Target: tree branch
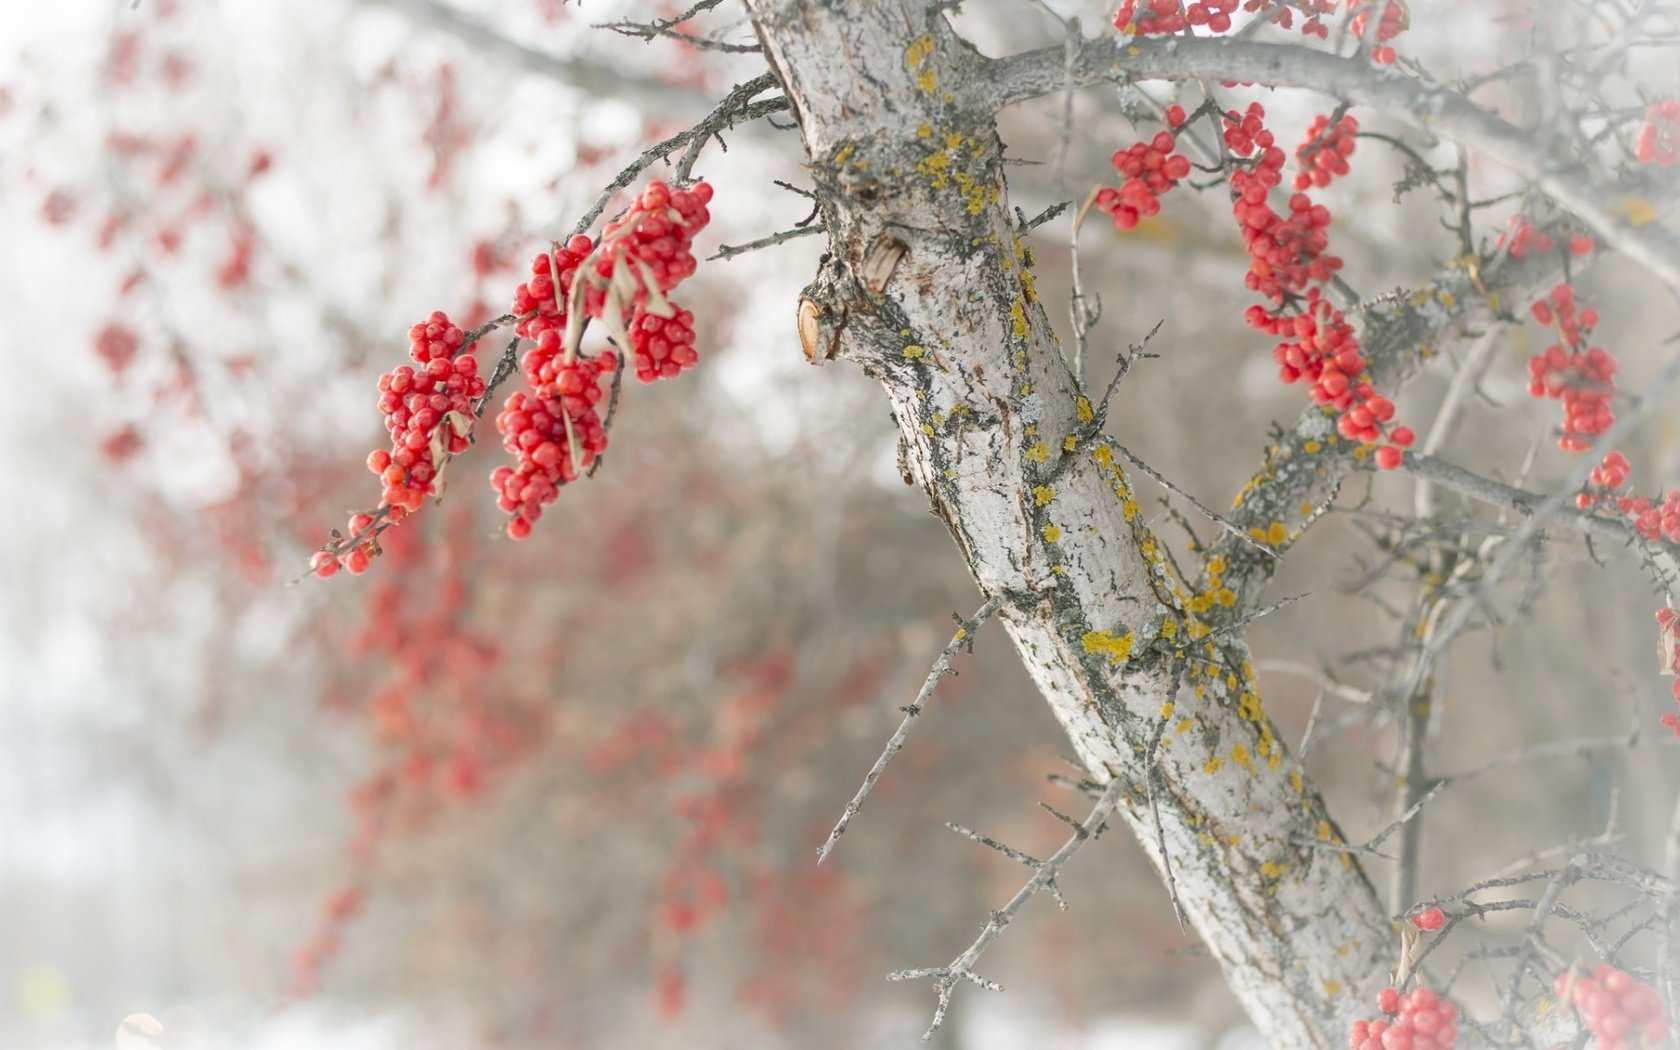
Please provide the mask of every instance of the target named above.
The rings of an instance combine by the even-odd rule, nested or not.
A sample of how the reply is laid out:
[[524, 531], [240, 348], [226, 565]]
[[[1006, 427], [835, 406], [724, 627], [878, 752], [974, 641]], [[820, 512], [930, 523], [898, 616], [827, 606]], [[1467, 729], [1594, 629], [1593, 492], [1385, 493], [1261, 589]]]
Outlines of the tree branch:
[[[897, 981], [930, 978], [934, 980], [939, 1001], [931, 1024], [921, 1038], [925, 1043], [943, 1024], [955, 986], [961, 980], [968, 980], [990, 990], [1001, 991], [1002, 987], [975, 974], [972, 967], [984, 951], [1008, 926], [1023, 906], [1040, 891], [1052, 887], [1063, 866], [1088, 841], [1099, 835], [1110, 814], [1127, 789], [1127, 783], [1117, 777], [1110, 781], [1084, 821], [1078, 823], [1069, 839], [1048, 859], [1038, 863], [1035, 874], [1004, 907], [993, 913], [977, 939], [960, 955], [946, 966], [897, 971], [888, 975], [888, 980]], [[1012, 858], [1022, 861], [1024, 855]]]
[[[1618, 186], [1591, 179], [1573, 158], [1554, 157], [1532, 131], [1516, 127], [1452, 91], [1358, 59], [1342, 58], [1310, 47], [1179, 36], [1161, 39], [1114, 36], [1087, 40], [1072, 67], [1071, 77], [1081, 84], [1157, 79], [1233, 80], [1317, 90], [1348, 102], [1384, 111], [1481, 154], [1529, 180], [1588, 225], [1603, 243], [1643, 265], [1680, 298], [1680, 244], [1655, 222], [1653, 203]], [[1065, 89], [1070, 75], [1066, 49], [1059, 46], [990, 61], [975, 86], [998, 108]]]
[[681, 116], [698, 114], [703, 98], [687, 88], [655, 79], [630, 76], [619, 66], [582, 57], [557, 55], [508, 37], [475, 18], [439, 0], [357, 0], [365, 6], [385, 6], [421, 24], [454, 37], [489, 56], [505, 61], [524, 71], [556, 80], [598, 97], [636, 97]]
[[939, 681], [951, 672], [950, 664], [957, 652], [965, 648], [972, 650], [974, 634], [983, 623], [996, 613], [1002, 602], [994, 597], [987, 602], [968, 620], [959, 620], [959, 627], [936, 661], [916, 697], [905, 710], [905, 716], [876, 761], [818, 852], [818, 864], [824, 862], [858, 812], [889, 761], [902, 747], [914, 722], [930, 699]]

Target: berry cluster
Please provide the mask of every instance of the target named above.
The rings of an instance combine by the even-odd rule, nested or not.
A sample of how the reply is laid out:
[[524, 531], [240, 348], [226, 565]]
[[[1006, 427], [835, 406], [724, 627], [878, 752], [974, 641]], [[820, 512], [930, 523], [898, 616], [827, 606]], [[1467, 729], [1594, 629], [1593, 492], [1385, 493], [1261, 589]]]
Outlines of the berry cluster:
[[584, 283], [581, 300], [583, 316], [613, 324], [627, 321], [625, 335], [631, 346], [618, 348], [633, 355], [638, 378], [646, 382], [675, 376], [696, 363], [691, 315], [674, 307], [663, 296], [696, 270], [691, 248], [694, 235], [708, 223], [712, 187], [701, 181], [688, 190], [673, 190], [663, 182], [650, 183], [624, 214], [607, 225], [598, 245], [582, 234], [532, 261], [533, 277], [516, 290], [512, 311], [520, 318], [517, 333], [533, 340], [546, 330], [566, 331], [569, 313], [579, 301], [573, 285], [581, 277]]
[[513, 515], [506, 528], [511, 538], [525, 539], [546, 505], [556, 498], [560, 486], [576, 480], [606, 449], [607, 432], [597, 406], [605, 394], [599, 377], [617, 371], [617, 356], [609, 350], [591, 358], [579, 355], [566, 362], [562, 351], [560, 333], [551, 328], [540, 333], [536, 347], [523, 355], [522, 368], [531, 389], [510, 394], [496, 420], [506, 450], [515, 457], [516, 466], [499, 466], [490, 476], [500, 509]]
[[1124, 0], [1113, 22], [1115, 28], [1130, 35], [1160, 35], [1184, 32], [1189, 27], [1203, 28], [1213, 34], [1223, 34], [1232, 28], [1234, 15], [1238, 9], [1251, 13], [1261, 12], [1283, 29], [1292, 28], [1297, 9], [1305, 16], [1301, 29], [1304, 35], [1328, 38], [1328, 27], [1322, 18], [1335, 12], [1336, 0], [1295, 0], [1291, 3], [1277, 0], [1193, 0], [1186, 6], [1183, 0]]
[[[1511, 242], [1509, 253], [1513, 258], [1521, 258], [1536, 252], [1543, 253], [1551, 251], [1553, 243], [1549, 236], [1537, 230], [1525, 220], [1519, 218]], [[1506, 237], [1502, 233], [1496, 246], [1502, 246]]]
[[1548, 298], [1536, 301], [1531, 309], [1536, 320], [1543, 324], [1555, 324], [1561, 339], [1529, 361], [1529, 395], [1563, 400], [1563, 432], [1558, 445], [1567, 451], [1583, 451], [1592, 447], [1592, 438], [1610, 428], [1615, 418], [1611, 407], [1617, 360], [1601, 347], [1588, 346], [1590, 331], [1599, 321], [1598, 312], [1591, 307], [1577, 308], [1572, 285], [1563, 282], [1553, 288]]
[[1680, 160], [1680, 100], [1669, 100], [1647, 107], [1646, 119], [1638, 138], [1636, 156], [1639, 163], [1654, 163], [1662, 165], [1672, 165]]
[[[1253, 167], [1236, 170], [1231, 176], [1232, 206], [1251, 259], [1246, 286], [1272, 302], [1250, 306], [1244, 315], [1248, 325], [1280, 338], [1273, 351], [1283, 382], [1309, 381], [1314, 402], [1330, 406], [1338, 415], [1336, 428], [1343, 438], [1365, 444], [1380, 442], [1395, 412], [1393, 402], [1376, 392], [1367, 375], [1356, 332], [1322, 290], [1343, 263], [1328, 252], [1330, 211], [1299, 190], [1290, 196], [1287, 215], [1280, 215], [1269, 206], [1270, 191], [1281, 184], [1286, 156], [1264, 124], [1264, 108], [1252, 102], [1245, 113], [1226, 112], [1224, 138], [1229, 149], [1241, 158], [1257, 154]], [[1309, 147], [1323, 131], [1334, 137], [1336, 145], [1320, 151], [1301, 150], [1313, 158], [1312, 183], [1321, 171], [1325, 182], [1345, 168], [1357, 124], [1343, 120], [1331, 132], [1324, 117], [1306, 139]], [[1397, 468], [1415, 436], [1409, 427], [1397, 426], [1387, 431], [1388, 443], [1377, 450], [1375, 460], [1380, 469]], [[1327, 151], [1336, 161], [1319, 161]]]
[[[522, 338], [535, 339], [544, 331], [560, 332], [564, 329], [568, 299], [580, 267], [595, 249], [595, 241], [581, 234], [537, 257], [531, 263], [531, 277], [516, 288], [511, 312], [519, 318], [515, 331]], [[585, 303], [585, 310], [592, 306], [598, 311], [604, 303], [604, 292], [594, 288]]]
[[[1593, 447], [1592, 439], [1610, 428], [1615, 419], [1611, 404], [1615, 391], [1616, 358], [1602, 348], [1588, 345], [1590, 333], [1600, 319], [1595, 308], [1578, 306], [1572, 286], [1559, 283], [1547, 298], [1534, 302], [1531, 312], [1539, 323], [1556, 325], [1561, 340], [1530, 360], [1530, 394], [1535, 397], [1549, 397], [1563, 400], [1564, 420], [1559, 446], [1568, 451], [1584, 451]], [[1616, 494], [1626, 483], [1632, 467], [1621, 451], [1611, 450], [1589, 475], [1590, 489], [1577, 495], [1577, 506], [1586, 509], [1608, 504], [1627, 519], [1633, 531], [1647, 540], [1680, 544], [1680, 491], [1669, 491], [1656, 501], [1646, 496]], [[1571, 239], [1570, 250], [1578, 255], [1593, 251], [1592, 239], [1579, 235]]]
[[1193, 26], [1204, 26], [1213, 33], [1218, 34], [1229, 31], [1232, 25], [1231, 15], [1237, 10], [1239, 0], [1198, 0], [1190, 5], [1186, 13], [1186, 21]]
[[1567, 972], [1556, 977], [1555, 988], [1558, 998], [1575, 1007], [1586, 1030], [1594, 1036], [1600, 1050], [1627, 1050], [1668, 1045], [1668, 1026], [1664, 1017], [1664, 1004], [1656, 991], [1630, 974], [1601, 963], [1591, 974]]
[[1303, 35], [1327, 39], [1329, 30], [1323, 18], [1334, 14], [1338, 0], [1294, 0], [1290, 3], [1277, 0], [1243, 0], [1242, 9], [1246, 12], [1260, 12], [1280, 27], [1287, 30], [1293, 27], [1296, 11], [1305, 17], [1300, 29]]
[[[1609, 490], [1619, 489], [1625, 483], [1631, 469], [1628, 459], [1619, 451], [1611, 451], [1592, 471], [1590, 477], [1591, 484]], [[1584, 493], [1578, 501], [1579, 506], [1587, 508], [1597, 501], [1592, 495]]]
[[[1182, 155], [1174, 153], [1175, 136], [1167, 131], [1160, 131], [1147, 143], [1138, 143], [1112, 154], [1111, 161], [1118, 172], [1127, 177], [1120, 188], [1105, 187], [1097, 192], [1095, 208], [1110, 215], [1117, 229], [1135, 228], [1142, 217], [1154, 217], [1160, 210], [1159, 196], [1174, 188], [1191, 170], [1190, 161]], [[1182, 108], [1174, 106], [1168, 113], [1169, 123], [1175, 115], [1180, 124], [1184, 121]]]
[[1181, 0], [1123, 0], [1113, 22], [1116, 29], [1131, 35], [1158, 35], [1182, 32], [1188, 24]]
[[[538, 344], [520, 359], [527, 389], [511, 393], [496, 421], [506, 448], [516, 459], [515, 467], [500, 466], [490, 477], [501, 509], [513, 515], [506, 529], [512, 538], [523, 539], [562, 486], [579, 478], [606, 451], [609, 420], [602, 417], [603, 376], [619, 372], [621, 355], [629, 355], [638, 379], [647, 382], [676, 376], [697, 362], [692, 314], [670, 303], [664, 295], [694, 272], [693, 236], [708, 223], [712, 188], [702, 181], [686, 191], [652, 182], [623, 214], [606, 226], [598, 243], [581, 234], [532, 260], [531, 277], [516, 289], [513, 305], [518, 334]], [[604, 322], [619, 349], [586, 356], [566, 341], [579, 338], [585, 318]]]
[[[1372, 49], [1371, 57], [1374, 62], [1381, 64], [1392, 64], [1397, 60], [1395, 50], [1385, 44], [1409, 27], [1409, 13], [1401, 0], [1386, 0], [1375, 32], [1378, 45]], [[1363, 37], [1370, 15], [1372, 4], [1371, 0], [1348, 0], [1348, 9], [1352, 16], [1349, 23], [1349, 31], [1357, 38]]]
[[1599, 491], [1586, 491], [1577, 495], [1577, 506], [1585, 510], [1607, 502], [1627, 519], [1636, 533], [1650, 541], [1680, 543], [1680, 491], [1669, 491], [1658, 502], [1644, 496], [1615, 494], [1626, 482], [1630, 472], [1630, 463], [1620, 451], [1612, 451], [1590, 472], [1590, 484]]
[[1412, 923], [1416, 929], [1425, 932], [1436, 932], [1443, 928], [1446, 918], [1445, 914], [1441, 908], [1432, 906], [1420, 911], [1411, 917]]
[[1385, 988], [1378, 994], [1378, 1008], [1388, 1019], [1355, 1020], [1350, 1031], [1348, 1045], [1351, 1050], [1432, 1050], [1452, 1047], [1456, 1041], [1457, 1008], [1426, 987], [1420, 987], [1402, 995], [1393, 988]]
[[669, 318], [645, 311], [632, 323], [629, 331], [637, 379], [646, 383], [676, 375], [698, 362], [692, 312], [677, 309]]
[[380, 476], [383, 486], [381, 508], [371, 513], [358, 513], [349, 518], [349, 539], [313, 555], [310, 569], [319, 577], [332, 576], [341, 566], [353, 574], [364, 573], [378, 551], [377, 534], [422, 506], [426, 497], [437, 492], [440, 474], [450, 458], [469, 447], [476, 400], [484, 396], [487, 388], [464, 332], [439, 310], [409, 329], [411, 365], [403, 365], [380, 377], [378, 406], [391, 439], [391, 449], [377, 449], [367, 457], [368, 469]]
[[[627, 258], [650, 269], [656, 275], [659, 292], [667, 292], [695, 271], [696, 263], [691, 251], [693, 236], [708, 224], [710, 216], [707, 206], [714, 194], [710, 185], [702, 181], [687, 190], [673, 190], [664, 182], [654, 181], [644, 190], [623, 215], [607, 224], [602, 237], [603, 244], [612, 245]], [[610, 274], [610, 268], [601, 272], [604, 277]]]
[[[515, 539], [526, 537], [561, 486], [580, 477], [605, 452], [610, 415], [602, 417], [603, 375], [614, 376], [613, 392], [624, 356], [633, 357], [637, 378], [647, 382], [676, 375], [697, 362], [692, 315], [669, 302], [664, 295], [694, 272], [693, 237], [708, 221], [712, 189], [704, 181], [682, 191], [654, 181], [595, 239], [580, 234], [534, 258], [528, 279], [515, 288], [512, 316], [488, 323], [474, 335], [512, 321], [519, 336], [534, 343], [519, 360], [527, 388], [510, 394], [496, 422], [515, 464], [498, 468], [490, 477], [501, 509], [512, 515], [506, 530]], [[342, 567], [359, 575], [380, 552], [378, 537], [436, 492], [447, 461], [469, 447], [480, 404], [488, 393], [467, 335], [441, 311], [409, 330], [413, 362], [381, 377], [379, 406], [392, 439], [391, 449], [374, 451], [367, 464], [384, 482], [383, 504], [375, 511], [351, 516], [349, 537], [339, 536], [312, 557], [311, 572], [325, 578]], [[617, 349], [584, 355], [577, 344], [589, 320], [601, 321]], [[480, 244], [473, 261], [480, 276], [499, 264], [489, 246]]]
[[1359, 127], [1357, 120], [1350, 115], [1343, 115], [1332, 128], [1326, 115], [1318, 115], [1308, 129], [1303, 145], [1296, 150], [1296, 165], [1302, 169], [1294, 178], [1295, 189], [1324, 188], [1335, 178], [1346, 175], [1349, 170], [1348, 158], [1355, 150], [1355, 140]]
[[1203, 27], [1216, 34], [1227, 32], [1232, 26], [1232, 17], [1242, 0], [1194, 0], [1186, 7], [1181, 0], [1140, 0], [1124, 0], [1113, 22], [1116, 28], [1131, 35], [1159, 35], [1182, 32], [1189, 26]]

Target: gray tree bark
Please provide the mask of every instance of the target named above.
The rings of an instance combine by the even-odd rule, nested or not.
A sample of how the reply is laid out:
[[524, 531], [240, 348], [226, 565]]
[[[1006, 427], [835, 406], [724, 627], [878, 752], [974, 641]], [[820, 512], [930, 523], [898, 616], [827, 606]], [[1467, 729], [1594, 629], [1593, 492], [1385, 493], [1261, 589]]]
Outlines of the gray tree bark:
[[[1267, 718], [1246, 650], [1237, 632], [1215, 632], [1213, 612], [1237, 603], [1215, 561], [1194, 581], [1178, 580], [1140, 513], [1129, 476], [1109, 435], [1160, 424], [1153, 419], [1100, 419], [1065, 363], [1033, 286], [1032, 263], [1010, 209], [992, 101], [976, 88], [988, 65], [950, 30], [937, 8], [898, 0], [834, 3], [748, 0], [749, 12], [799, 123], [831, 241], [829, 254], [801, 304], [800, 322], [808, 356], [853, 361], [882, 382], [908, 446], [910, 468], [953, 537], [982, 593], [1001, 600], [1001, 617], [1026, 667], [1095, 780], [1130, 784], [1121, 812], [1222, 968], [1233, 991], [1271, 1046], [1326, 1047], [1345, 1044], [1348, 1021], [1365, 1011], [1393, 961], [1393, 930], [1353, 855], [1332, 848], [1341, 841], [1320, 797]], [[1298, 517], [1268, 530], [1277, 540], [1302, 528]]]

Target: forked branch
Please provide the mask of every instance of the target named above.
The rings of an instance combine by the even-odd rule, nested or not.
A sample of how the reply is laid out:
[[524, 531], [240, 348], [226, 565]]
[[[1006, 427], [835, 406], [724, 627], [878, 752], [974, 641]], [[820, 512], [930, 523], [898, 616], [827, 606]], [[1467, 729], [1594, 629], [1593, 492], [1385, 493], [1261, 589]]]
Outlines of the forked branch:
[[[933, 1019], [921, 1040], [928, 1041], [944, 1022], [955, 986], [964, 979], [992, 991], [1001, 991], [1003, 986], [977, 975], [972, 968], [982, 953], [1008, 926], [1023, 906], [1042, 890], [1054, 888], [1057, 876], [1065, 864], [1084, 844], [1098, 835], [1128, 786], [1124, 779], [1116, 777], [1110, 780], [1087, 817], [1076, 825], [1070, 838], [1048, 859], [1035, 862], [1036, 873], [1002, 909], [993, 912], [976, 940], [947, 966], [897, 971], [888, 975], [890, 981], [929, 979], [934, 981], [938, 1002]], [[1028, 862], [1031, 858], [1011, 853], [1012, 859]]]

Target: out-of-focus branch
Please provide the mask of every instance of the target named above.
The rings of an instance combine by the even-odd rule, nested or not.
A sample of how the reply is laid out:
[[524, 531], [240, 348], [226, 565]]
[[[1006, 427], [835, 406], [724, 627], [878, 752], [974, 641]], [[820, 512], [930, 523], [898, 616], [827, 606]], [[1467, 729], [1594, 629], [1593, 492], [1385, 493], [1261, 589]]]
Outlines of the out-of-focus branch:
[[[1490, 479], [1455, 464], [1427, 455], [1408, 453], [1402, 463], [1402, 469], [1413, 476], [1490, 506], [1531, 517], [1545, 501], [1546, 496]], [[1600, 515], [1564, 508], [1552, 515], [1551, 522], [1589, 536], [1623, 544], [1638, 540], [1637, 534], [1623, 522]]]
[[450, 5], [433, 0], [357, 0], [365, 6], [382, 6], [400, 13], [418, 23], [451, 36], [484, 53], [527, 72], [557, 80], [595, 96], [635, 98], [681, 118], [699, 115], [705, 97], [678, 85], [655, 79], [629, 75], [620, 67], [583, 57], [556, 55], [508, 36]]
[[[1445, 445], [1471, 396], [1495, 357], [1493, 350], [1497, 343], [1494, 332], [1488, 332], [1474, 342], [1469, 353], [1457, 371], [1418, 450], [1425, 455], [1435, 455]], [[1414, 510], [1420, 519], [1432, 518], [1436, 508], [1434, 486], [1428, 479], [1418, 478], [1414, 499]], [[1461, 184], [1460, 195], [1465, 197], [1466, 191]], [[1464, 233], [1468, 236], [1467, 224]]]

